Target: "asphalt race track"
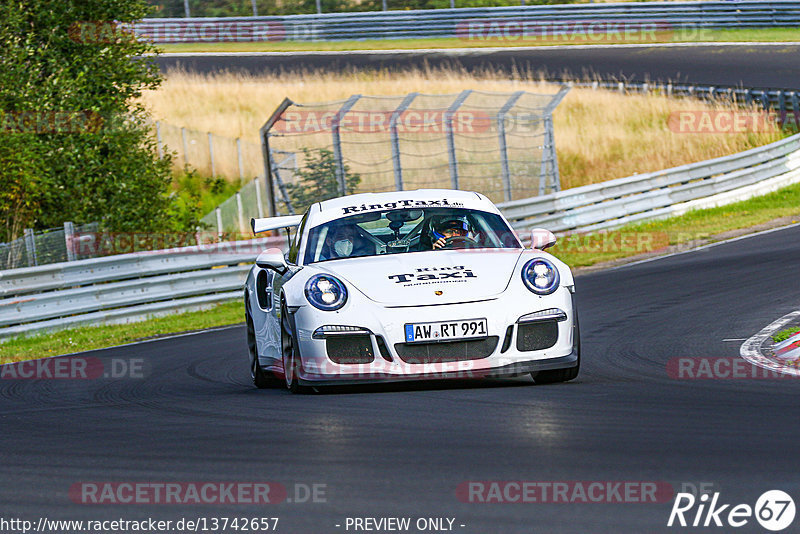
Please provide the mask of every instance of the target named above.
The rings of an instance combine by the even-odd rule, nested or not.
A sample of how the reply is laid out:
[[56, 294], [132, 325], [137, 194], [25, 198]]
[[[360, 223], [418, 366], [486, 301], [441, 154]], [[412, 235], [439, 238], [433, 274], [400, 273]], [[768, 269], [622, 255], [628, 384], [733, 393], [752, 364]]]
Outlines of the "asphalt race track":
[[[1, 513], [27, 519], [123, 519], [239, 516], [280, 517], [279, 533], [343, 533], [346, 517], [451, 517], [456, 532], [657, 532], [698, 530], [665, 528], [673, 498], [657, 503], [472, 503], [459, 501], [455, 489], [465, 481], [662, 481], [678, 492], [684, 483], [709, 484], [724, 503], [754, 503], [765, 490], [778, 489], [800, 496], [798, 400], [800, 381], [761, 379], [676, 379], [667, 373], [667, 362], [676, 357], [737, 357], [741, 340], [798, 306], [800, 287], [796, 282], [800, 260], [800, 226], [683, 254], [577, 278], [583, 340], [583, 367], [577, 381], [536, 387], [529, 378], [342, 388], [300, 397], [281, 390], [256, 390], [249, 384], [244, 326], [88, 353], [104, 362], [142, 360], [146, 378], [79, 380], [0, 380], [0, 500], [7, 509]], [[272, 481], [285, 485], [292, 500], [296, 485], [324, 484], [324, 502], [286, 502], [268, 505], [89, 505], [72, 503], [67, 491], [73, 484], [91, 481]], [[764, 532], [752, 519], [740, 532]]]
[[398, 69], [425, 66], [455, 66], [474, 71], [489, 68], [509, 72], [513, 69], [541, 73], [550, 79], [609, 78], [632, 81], [668, 81], [706, 85], [793, 89], [800, 85], [797, 76], [800, 44], [742, 44], [719, 46], [619, 46], [597, 47], [565, 46], [552, 48], [502, 49], [491, 51], [476, 49], [465, 51], [439, 51], [316, 53], [281, 53], [242, 55], [224, 55], [204, 54], [192, 55], [168, 54], [157, 59], [159, 66], [166, 70], [178, 67], [186, 70], [207, 73], [224, 70], [249, 72], [253, 74], [278, 72], [290, 70], [337, 71], [352, 69]]

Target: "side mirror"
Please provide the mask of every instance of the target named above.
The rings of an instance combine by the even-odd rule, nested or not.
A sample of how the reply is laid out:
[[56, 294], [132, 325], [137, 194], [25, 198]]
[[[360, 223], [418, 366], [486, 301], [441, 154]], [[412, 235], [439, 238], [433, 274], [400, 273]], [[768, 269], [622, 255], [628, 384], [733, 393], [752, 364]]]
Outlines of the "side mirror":
[[556, 236], [551, 231], [541, 228], [531, 229], [531, 249], [543, 250], [554, 245], [557, 240]]
[[271, 269], [281, 274], [285, 273], [288, 269], [283, 253], [280, 249], [273, 248], [262, 252], [257, 257], [255, 262], [258, 267], [265, 269]]

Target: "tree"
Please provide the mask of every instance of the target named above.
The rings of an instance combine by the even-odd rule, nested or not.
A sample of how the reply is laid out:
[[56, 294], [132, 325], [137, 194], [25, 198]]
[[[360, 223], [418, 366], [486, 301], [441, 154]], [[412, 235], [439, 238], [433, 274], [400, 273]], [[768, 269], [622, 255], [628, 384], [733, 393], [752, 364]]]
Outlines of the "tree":
[[[295, 212], [300, 213], [313, 203], [341, 196], [339, 185], [336, 175], [336, 164], [333, 152], [327, 149], [312, 150], [307, 148], [302, 148], [305, 164], [303, 168], [296, 172], [297, 180], [295, 184], [286, 184], [286, 190]], [[344, 165], [346, 189], [348, 194], [352, 194], [362, 180], [359, 174], [350, 172], [348, 166]]]
[[59, 226], [67, 219], [79, 223], [99, 221], [103, 229], [114, 231], [156, 231], [172, 229], [169, 214], [171, 200], [168, 189], [172, 178], [170, 155], [159, 160], [145, 110], [136, 100], [144, 90], [156, 88], [162, 80], [151, 55], [158, 51], [152, 44], [137, 40], [125, 25], [138, 21], [150, 11], [144, 0], [79, 0], [60, 2], [49, 0], [0, 0], [0, 190], [0, 218], [4, 221], [0, 242], [16, 238], [23, 227], [43, 228]]

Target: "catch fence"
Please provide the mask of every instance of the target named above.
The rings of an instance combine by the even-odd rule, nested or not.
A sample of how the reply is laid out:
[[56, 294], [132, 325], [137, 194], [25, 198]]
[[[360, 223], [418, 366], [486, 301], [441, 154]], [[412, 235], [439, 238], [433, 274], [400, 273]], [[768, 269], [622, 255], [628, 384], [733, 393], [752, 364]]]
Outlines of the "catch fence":
[[271, 214], [300, 212], [312, 202], [321, 198], [309, 198], [309, 191], [328, 197], [352, 193], [390, 191], [423, 188], [448, 188], [480, 191], [496, 202], [509, 201], [559, 191], [560, 187], [553, 132], [552, 112], [568, 91], [563, 85], [555, 94], [540, 94], [527, 92], [499, 93], [466, 90], [456, 94], [438, 95], [414, 93], [396, 97], [354, 95], [345, 100], [315, 104], [300, 104], [286, 98], [261, 129], [262, 148], [265, 158], [265, 173], [273, 187], [266, 187]]

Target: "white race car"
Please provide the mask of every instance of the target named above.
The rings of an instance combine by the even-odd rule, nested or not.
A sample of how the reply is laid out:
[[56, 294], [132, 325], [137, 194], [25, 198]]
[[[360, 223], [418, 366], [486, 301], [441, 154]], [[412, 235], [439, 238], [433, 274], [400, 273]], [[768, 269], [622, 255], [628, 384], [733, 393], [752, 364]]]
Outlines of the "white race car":
[[261, 252], [247, 278], [244, 294], [251, 375], [258, 388], [284, 384], [294, 393], [313, 386], [436, 378], [505, 377], [530, 373], [537, 383], [563, 382], [577, 377], [580, 363], [579, 325], [575, 307], [573, 275], [567, 265], [543, 250], [555, 243], [556, 237], [546, 229], [532, 231], [532, 248], [526, 250], [495, 205], [482, 194], [452, 190], [419, 190], [402, 192], [358, 194], [314, 203], [303, 215], [252, 219], [253, 233], [296, 227], [287, 254], [276, 248]]

